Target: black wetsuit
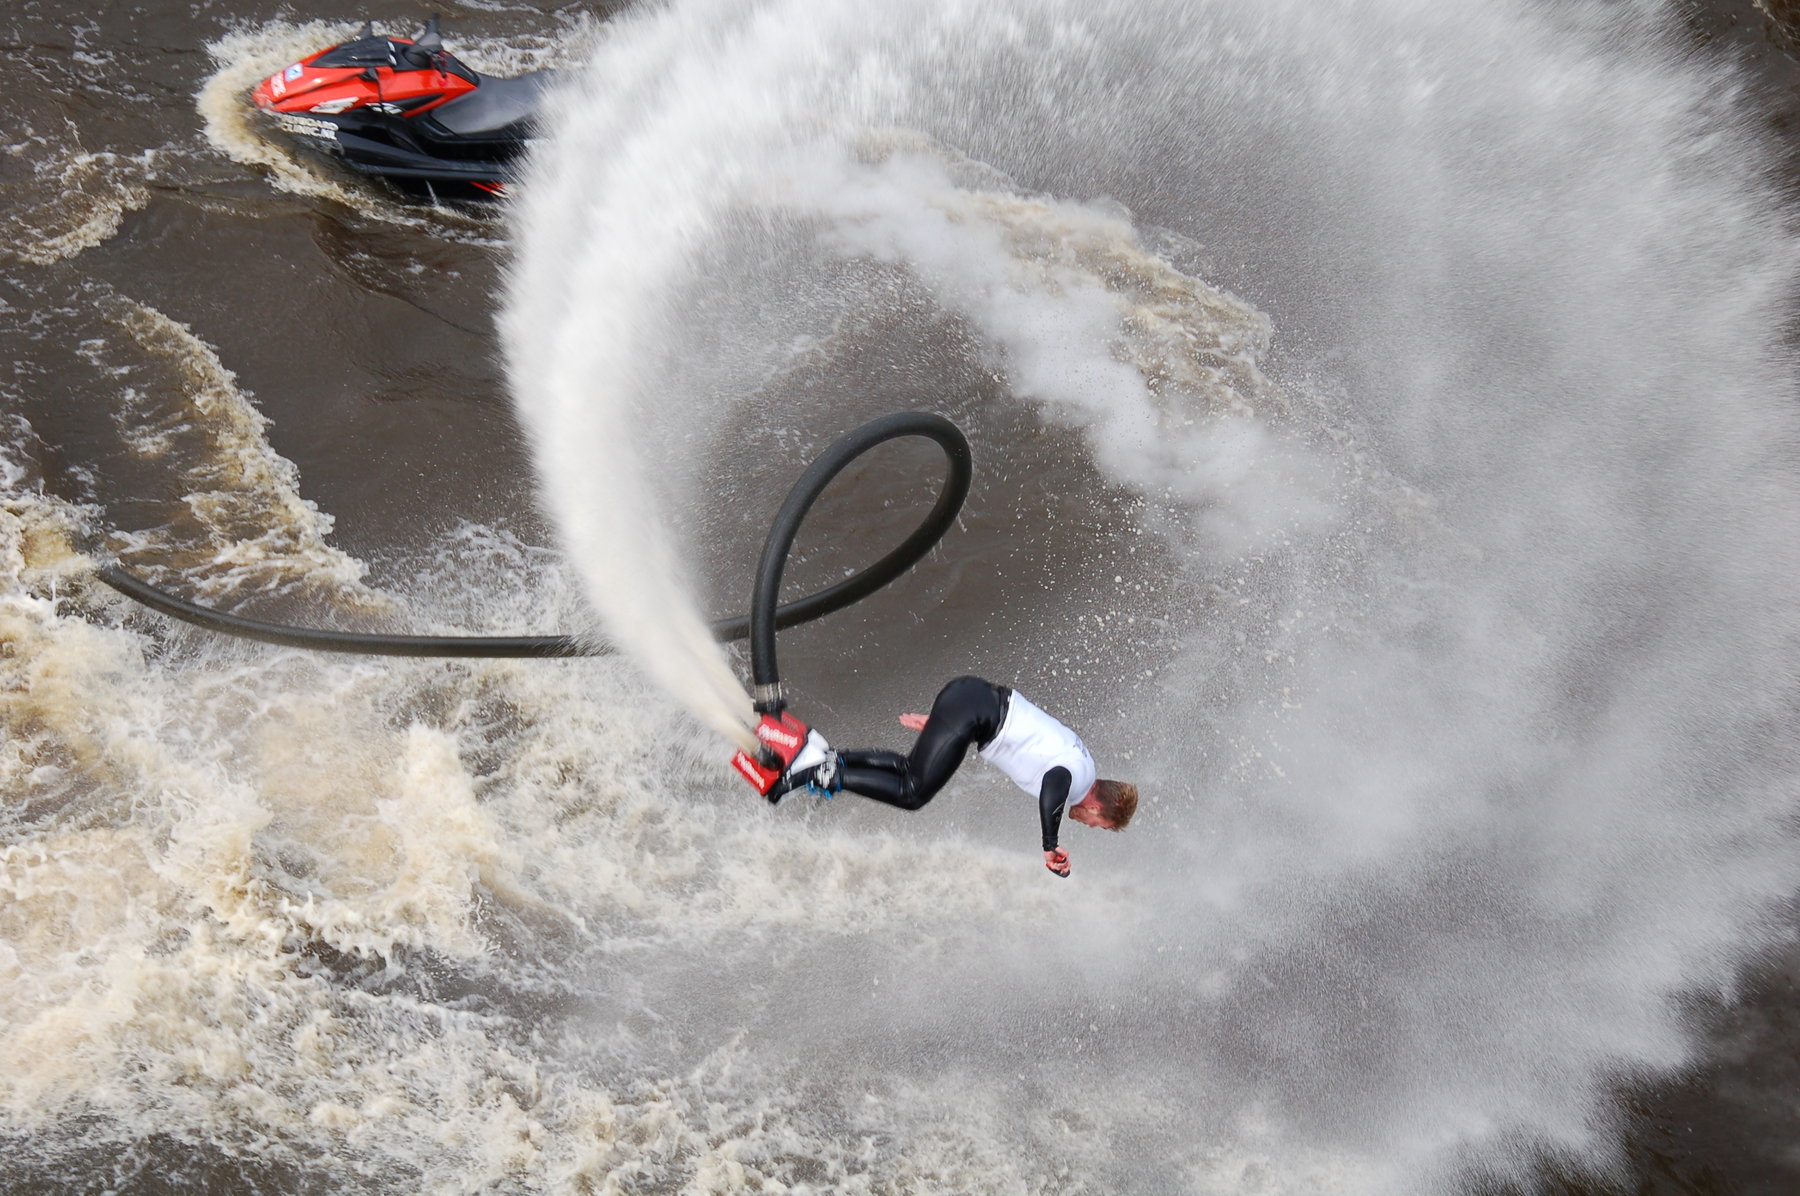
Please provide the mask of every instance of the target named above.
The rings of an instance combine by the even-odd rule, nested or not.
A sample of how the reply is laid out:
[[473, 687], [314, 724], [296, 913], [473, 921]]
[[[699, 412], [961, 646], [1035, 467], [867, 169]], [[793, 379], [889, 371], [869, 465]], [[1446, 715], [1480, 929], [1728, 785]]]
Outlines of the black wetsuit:
[[[947, 783], [961, 765], [969, 748], [984, 749], [999, 733], [1005, 721], [1012, 690], [973, 676], [962, 676], [951, 681], [937, 694], [925, 725], [909, 755], [883, 750], [840, 750], [839, 782], [842, 788], [902, 809], [917, 810], [929, 802]], [[1072, 779], [1068, 768], [1054, 767], [1044, 773], [1038, 798], [1044, 851], [1055, 850]]]

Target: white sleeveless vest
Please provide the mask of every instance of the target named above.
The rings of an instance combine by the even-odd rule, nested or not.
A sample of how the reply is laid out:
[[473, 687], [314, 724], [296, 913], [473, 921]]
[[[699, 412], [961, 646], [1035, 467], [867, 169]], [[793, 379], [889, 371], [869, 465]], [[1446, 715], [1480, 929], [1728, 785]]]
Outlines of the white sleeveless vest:
[[1071, 806], [1080, 801], [1095, 782], [1097, 774], [1095, 762], [1080, 738], [1074, 732], [1014, 691], [1010, 696], [1007, 714], [999, 731], [988, 745], [980, 750], [980, 755], [1035, 798], [1039, 796], [1043, 774], [1059, 766], [1067, 769], [1072, 777], [1067, 802]]

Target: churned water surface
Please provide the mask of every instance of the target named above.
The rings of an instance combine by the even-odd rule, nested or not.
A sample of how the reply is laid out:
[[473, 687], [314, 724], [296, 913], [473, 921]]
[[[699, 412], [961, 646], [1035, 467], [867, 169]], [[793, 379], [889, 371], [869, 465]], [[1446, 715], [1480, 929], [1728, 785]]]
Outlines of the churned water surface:
[[[361, 22], [404, 32], [418, 15], [390, 4], [292, 17], [246, 4], [90, 17], [28, 1], [0, 17], [19, 88], [3, 166], [0, 425], [0, 1177], [12, 1191], [1135, 1191], [1784, 1190], [1794, 1178], [1777, 1000], [1795, 889], [1796, 461], [1789, 325], [1795, 247], [1762, 85], [1783, 70], [1737, 7], [1376, 2], [732, 4], [687, 0], [614, 12], [468, 3], [448, 13], [451, 47], [482, 70], [571, 69], [516, 207], [488, 213], [407, 205], [264, 138], [240, 102], [252, 81]], [[699, 623], [741, 605], [767, 516], [810, 455], [862, 418], [919, 405], [969, 429], [980, 473], [963, 523], [928, 563], [863, 607], [782, 638], [795, 702], [840, 742], [902, 742], [890, 718], [969, 670], [1011, 682], [1068, 719], [1147, 802], [1127, 835], [1068, 834], [1076, 874], [1060, 883], [1039, 867], [1032, 803], [978, 772], [915, 817], [852, 799], [764, 808], [722, 768], [743, 695]], [[202, 601], [325, 626], [612, 634], [631, 650], [607, 661], [449, 663], [325, 658], [220, 640], [133, 609], [90, 577], [106, 553]], [[935, 485], [931, 453], [892, 447], [828, 494], [791, 573], [795, 587], [827, 582], [901, 536]]]

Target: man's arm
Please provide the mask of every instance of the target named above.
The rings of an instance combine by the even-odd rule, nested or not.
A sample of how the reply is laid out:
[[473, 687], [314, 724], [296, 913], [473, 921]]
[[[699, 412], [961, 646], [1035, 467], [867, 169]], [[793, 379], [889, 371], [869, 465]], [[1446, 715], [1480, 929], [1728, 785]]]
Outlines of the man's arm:
[[1065, 877], [1070, 873], [1067, 854], [1058, 848], [1058, 835], [1072, 780], [1069, 770], [1060, 766], [1047, 770], [1042, 779], [1040, 789], [1040, 815], [1043, 848], [1047, 867], [1057, 875]]

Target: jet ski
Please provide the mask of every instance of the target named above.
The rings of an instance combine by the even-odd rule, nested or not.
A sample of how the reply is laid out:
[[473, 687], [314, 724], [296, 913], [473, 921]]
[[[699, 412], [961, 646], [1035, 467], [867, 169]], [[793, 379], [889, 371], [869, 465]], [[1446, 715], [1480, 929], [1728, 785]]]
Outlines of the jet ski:
[[250, 98], [275, 126], [304, 146], [336, 156], [352, 169], [386, 181], [411, 194], [454, 199], [494, 199], [505, 195], [557, 72], [542, 70], [511, 78], [478, 74], [446, 51], [435, 15], [412, 39], [374, 34], [371, 21], [353, 38], [287, 66], [257, 85]]

